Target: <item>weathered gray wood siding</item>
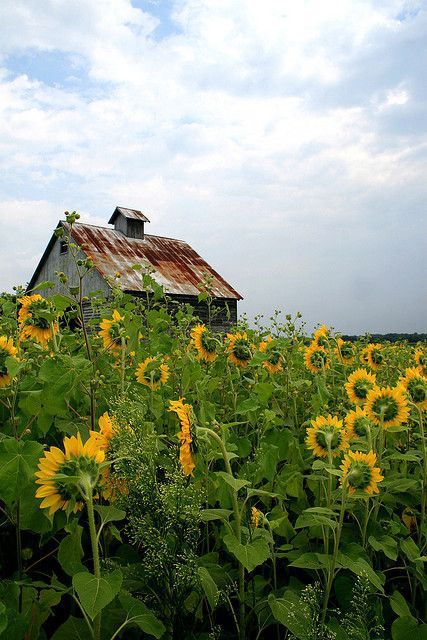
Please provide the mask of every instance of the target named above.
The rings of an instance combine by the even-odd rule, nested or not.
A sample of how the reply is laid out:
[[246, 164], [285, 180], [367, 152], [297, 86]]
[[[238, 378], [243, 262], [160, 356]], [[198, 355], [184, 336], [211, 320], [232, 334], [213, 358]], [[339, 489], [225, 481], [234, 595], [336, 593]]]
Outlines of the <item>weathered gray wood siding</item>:
[[[35, 282], [34, 286], [46, 281], [51, 281], [55, 283], [54, 288], [48, 290], [40, 291], [40, 294], [48, 296], [57, 293], [68, 294], [68, 287], [73, 286], [78, 286], [78, 277], [75, 263], [69, 251], [65, 253], [60, 252], [61, 243], [59, 238], [56, 238], [51, 250]], [[83, 280], [83, 295], [87, 296], [92, 292], [100, 290], [107, 296], [109, 295], [111, 290], [108, 284], [102, 277], [96, 269], [92, 269]], [[63, 272], [68, 278], [68, 284], [62, 284], [55, 272]], [[78, 251], [77, 259], [85, 259], [87, 255], [81, 250]]]

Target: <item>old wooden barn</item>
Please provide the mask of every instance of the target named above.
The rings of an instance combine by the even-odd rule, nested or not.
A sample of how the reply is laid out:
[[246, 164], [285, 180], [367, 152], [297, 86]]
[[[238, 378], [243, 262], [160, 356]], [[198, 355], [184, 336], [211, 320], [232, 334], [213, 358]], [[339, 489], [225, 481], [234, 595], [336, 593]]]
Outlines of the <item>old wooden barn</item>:
[[[91, 225], [77, 222], [71, 227], [65, 220], [57, 223], [78, 247], [82, 259], [91, 256], [94, 266], [85, 279], [83, 294], [88, 297], [91, 292], [100, 290], [108, 297], [111, 293], [113, 282], [125, 292], [140, 296], [144, 294], [140, 273], [132, 267], [139, 265], [149, 268], [155, 281], [162, 286], [172, 301], [192, 304], [196, 313], [205, 322], [207, 318], [207, 304], [198, 300], [200, 283], [208, 276], [215, 306], [219, 311], [213, 322], [213, 329], [226, 330], [237, 318], [237, 302], [243, 297], [187, 243], [182, 240], [153, 235], [145, 233], [145, 224], [150, 221], [141, 211], [117, 206], [109, 221], [111, 228]], [[54, 273], [63, 272], [68, 278], [68, 286], [76, 284], [77, 275], [75, 265], [66, 242], [54, 232], [28, 285], [28, 291], [44, 281], [56, 282], [53, 291], [60, 293], [66, 290]], [[90, 316], [90, 303], [86, 302], [86, 314]]]

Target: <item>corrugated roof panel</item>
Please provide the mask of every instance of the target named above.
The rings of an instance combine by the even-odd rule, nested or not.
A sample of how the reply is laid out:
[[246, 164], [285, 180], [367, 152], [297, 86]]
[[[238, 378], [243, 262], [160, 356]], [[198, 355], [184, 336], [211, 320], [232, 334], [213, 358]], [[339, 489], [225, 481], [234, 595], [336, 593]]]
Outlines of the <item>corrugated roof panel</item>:
[[[77, 223], [73, 225], [73, 239], [85, 252], [91, 256], [96, 267], [103, 277], [113, 279], [116, 273], [120, 274], [120, 285], [123, 290], [138, 292], [142, 290], [140, 273], [131, 267], [136, 264], [143, 264], [154, 269], [153, 276], [156, 281], [163, 286], [167, 293], [181, 295], [198, 295], [200, 291], [197, 286], [201, 282], [205, 273], [213, 277], [213, 295], [218, 298], [241, 299], [240, 294], [232, 287], [184, 241], [146, 234], [143, 239], [128, 238], [121, 233], [112, 229]], [[62, 224], [67, 227], [67, 223]]]

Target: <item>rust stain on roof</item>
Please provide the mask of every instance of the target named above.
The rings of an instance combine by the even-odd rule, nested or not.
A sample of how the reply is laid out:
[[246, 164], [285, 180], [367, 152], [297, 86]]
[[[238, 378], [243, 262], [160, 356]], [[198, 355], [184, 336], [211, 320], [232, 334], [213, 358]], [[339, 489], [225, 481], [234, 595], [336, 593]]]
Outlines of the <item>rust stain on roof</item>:
[[[120, 274], [120, 285], [122, 289], [132, 292], [142, 291], [141, 276], [132, 266], [138, 264], [154, 268], [153, 277], [169, 294], [197, 296], [200, 292], [197, 286], [203, 279], [204, 273], [212, 276], [213, 295], [219, 298], [242, 299], [241, 295], [232, 287], [202, 258], [184, 241], [146, 234], [142, 240], [127, 237], [118, 230], [77, 223], [73, 225], [72, 235], [74, 240], [92, 259], [96, 268], [104, 278], [113, 279], [116, 273]], [[65, 228], [69, 229], [67, 222], [61, 222]]]

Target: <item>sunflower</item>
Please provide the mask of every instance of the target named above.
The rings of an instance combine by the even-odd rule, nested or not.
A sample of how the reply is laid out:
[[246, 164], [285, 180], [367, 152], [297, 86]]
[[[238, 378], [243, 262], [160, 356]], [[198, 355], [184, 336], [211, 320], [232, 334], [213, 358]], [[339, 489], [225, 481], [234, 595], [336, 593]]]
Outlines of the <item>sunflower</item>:
[[383, 362], [383, 356], [381, 352], [382, 348], [380, 344], [369, 344], [366, 350], [366, 354], [367, 360], [369, 367], [373, 370], [378, 370]]
[[346, 481], [349, 493], [352, 494], [359, 490], [370, 495], [379, 493], [378, 484], [385, 478], [381, 474], [381, 469], [375, 466], [377, 458], [375, 453], [372, 450], [368, 453], [357, 452], [349, 451], [345, 456], [341, 467], [342, 472], [341, 479], [341, 486]]
[[34, 340], [39, 344], [44, 345], [53, 337], [53, 333], [58, 333], [58, 325], [55, 321], [53, 308], [49, 301], [38, 294], [26, 296], [19, 299], [20, 307], [18, 314], [18, 323], [20, 330], [20, 340], [27, 339]]
[[427, 410], [427, 380], [417, 368], [407, 368], [406, 371], [405, 376], [400, 378], [399, 383], [404, 389], [411, 402], [417, 405], [421, 409]]
[[109, 444], [111, 439], [117, 434], [119, 428], [114, 418], [110, 417], [108, 412], [104, 412], [100, 417], [98, 421], [99, 431], [90, 431], [90, 436], [97, 440], [100, 448], [105, 451], [109, 448]]
[[313, 339], [312, 344], [316, 344], [317, 346], [326, 347], [328, 344], [330, 333], [329, 329], [324, 325], [322, 325], [315, 331]]
[[238, 332], [234, 334], [227, 333], [227, 337], [229, 341], [228, 348], [229, 355], [227, 359], [240, 367], [245, 367], [249, 362], [252, 356], [252, 346], [249, 341], [246, 332], [242, 333]]
[[12, 338], [8, 338], [5, 336], [0, 336], [0, 388], [7, 386], [11, 382], [11, 377], [8, 373], [8, 370], [6, 364], [6, 359], [9, 357], [16, 359], [17, 349], [14, 347]]
[[361, 368], [351, 373], [345, 386], [349, 400], [355, 404], [363, 404], [366, 400], [368, 392], [376, 385], [376, 375], [368, 372], [364, 369]]
[[312, 341], [311, 345], [305, 348], [304, 361], [306, 366], [312, 373], [316, 374], [320, 372], [324, 369], [328, 369], [330, 366], [328, 362], [328, 358], [327, 353], [324, 347], [320, 346], [316, 343]]
[[427, 354], [424, 350], [420, 349], [415, 350], [414, 358], [416, 363], [421, 372], [424, 376], [427, 376]]
[[393, 388], [389, 387], [380, 388], [376, 386], [370, 390], [367, 396], [365, 408], [367, 414], [371, 421], [378, 425], [382, 424], [385, 429], [403, 424], [407, 421], [410, 412], [402, 387]]
[[218, 356], [216, 352], [218, 344], [216, 339], [212, 335], [205, 325], [201, 324], [197, 324], [191, 331], [191, 335], [194, 345], [197, 350], [199, 359], [208, 362], [214, 362]]
[[278, 372], [283, 370], [282, 361], [282, 357], [280, 353], [275, 349], [275, 341], [270, 337], [272, 336], [267, 336], [266, 340], [261, 342], [259, 346], [259, 349], [262, 353], [266, 353], [268, 355], [268, 359], [263, 362], [263, 366], [269, 373], [274, 374]]
[[401, 517], [403, 522], [410, 533], [416, 529], [417, 525], [417, 521], [415, 513], [410, 507], [405, 507], [405, 508], [402, 513]]
[[369, 365], [369, 359], [368, 354], [370, 347], [370, 345], [369, 345], [365, 347], [364, 347], [361, 352], [360, 355], [360, 362], [365, 365]]
[[99, 335], [103, 340], [103, 346], [106, 350], [110, 350], [116, 355], [120, 352], [122, 345], [122, 337], [124, 329], [123, 322], [124, 318], [115, 308], [112, 315], [112, 319], [101, 319]]
[[163, 362], [157, 357], [149, 357], [139, 364], [135, 373], [136, 378], [139, 383], [149, 387], [153, 391], [158, 390], [169, 378], [170, 374], [168, 365]]
[[328, 458], [330, 452], [333, 457], [339, 457], [343, 451], [349, 448], [349, 437], [347, 433], [343, 428], [343, 422], [335, 416], [328, 415], [327, 417], [319, 416], [314, 420], [311, 421], [312, 427], [307, 428], [307, 434], [306, 443], [308, 448], [312, 449], [314, 455], [318, 457]]
[[[59, 509], [76, 512], [82, 509], [84, 505], [84, 499], [82, 493], [85, 483], [89, 482], [94, 491], [101, 490], [105, 480], [105, 472], [100, 465], [104, 462], [105, 453], [99, 446], [98, 440], [92, 436], [83, 444], [79, 432], [77, 436], [65, 437], [63, 441], [64, 451], [55, 446], [50, 447], [39, 461], [36, 484], [42, 485], [36, 491], [36, 498], [43, 498], [39, 508], [49, 508], [49, 515], [53, 514]], [[69, 481], [65, 479], [66, 476], [73, 477], [76, 481]]]
[[262, 514], [260, 510], [259, 511], [256, 507], [252, 507], [251, 512], [251, 526], [254, 528], [258, 528]]
[[334, 351], [337, 357], [343, 364], [350, 365], [354, 362], [354, 349], [352, 343], [348, 341], [344, 341], [340, 336], [337, 340], [337, 346]]
[[344, 419], [345, 424], [347, 432], [351, 441], [353, 439], [358, 439], [362, 438], [366, 436], [370, 428], [371, 423], [366, 413], [365, 409], [363, 409], [359, 406], [356, 406], [356, 409], [349, 411]]
[[181, 444], [180, 449], [180, 455], [179, 459], [184, 475], [192, 475], [195, 467], [192, 451], [192, 443], [190, 417], [192, 406], [184, 403], [184, 398], [181, 398], [176, 401], [170, 401], [170, 406], [169, 410], [176, 413], [180, 421], [181, 431], [177, 434]]

